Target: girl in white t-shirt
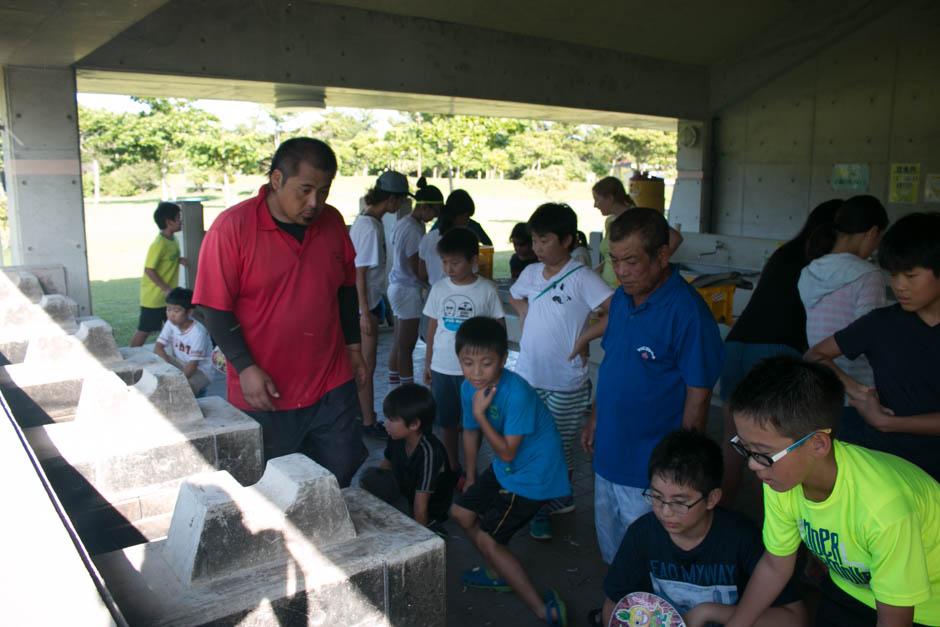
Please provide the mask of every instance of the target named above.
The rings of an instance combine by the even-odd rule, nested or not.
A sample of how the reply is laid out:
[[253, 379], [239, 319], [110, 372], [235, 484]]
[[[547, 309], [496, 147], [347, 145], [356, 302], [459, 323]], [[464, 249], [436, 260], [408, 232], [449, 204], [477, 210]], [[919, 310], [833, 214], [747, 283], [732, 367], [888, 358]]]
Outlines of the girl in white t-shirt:
[[387, 439], [387, 434], [383, 426], [378, 424], [374, 404], [373, 377], [376, 365], [377, 345], [377, 329], [382, 308], [382, 301], [387, 285], [387, 257], [385, 233], [382, 219], [385, 214], [396, 213], [406, 197], [407, 183], [404, 192], [388, 192], [388, 188], [401, 189], [401, 181], [391, 174], [405, 177], [395, 172], [385, 172], [376, 182], [375, 186], [368, 191], [364, 199], [366, 207], [350, 227], [349, 234], [355, 250], [356, 282], [359, 303], [362, 356], [366, 366], [366, 379], [358, 389], [364, 434], [381, 439]]
[[421, 292], [427, 285], [426, 276], [420, 276], [418, 249], [425, 230], [425, 224], [437, 216], [443, 200], [442, 194], [436, 187], [427, 185], [423, 176], [418, 183], [419, 191], [414, 195], [415, 207], [411, 213], [399, 219], [393, 230], [391, 240], [393, 266], [389, 278], [388, 296], [394, 317], [394, 339], [389, 359], [389, 381], [390, 385], [414, 383], [412, 353], [416, 344], [423, 302]]

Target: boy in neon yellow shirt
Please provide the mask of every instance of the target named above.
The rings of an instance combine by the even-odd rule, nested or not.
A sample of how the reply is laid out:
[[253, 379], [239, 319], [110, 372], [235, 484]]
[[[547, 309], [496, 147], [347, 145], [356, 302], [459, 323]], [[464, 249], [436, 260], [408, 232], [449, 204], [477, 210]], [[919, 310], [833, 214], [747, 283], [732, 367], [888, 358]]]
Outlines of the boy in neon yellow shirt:
[[140, 305], [141, 311], [137, 330], [130, 342], [131, 347], [142, 346], [152, 332], [160, 332], [166, 319], [166, 294], [178, 285], [179, 265], [187, 265], [186, 259], [180, 256], [180, 246], [173, 234], [181, 230], [182, 221], [180, 206], [169, 202], [160, 202], [154, 213], [154, 220], [160, 232], [150, 246], [146, 257], [140, 291]]
[[766, 551], [756, 567], [741, 601], [727, 625], [749, 625], [774, 600], [792, 574], [800, 541], [829, 567], [830, 580], [824, 587], [815, 625], [940, 625], [940, 485], [922, 470], [901, 458], [834, 440], [842, 409], [844, 388], [834, 373], [823, 366], [786, 355], [761, 361], [736, 387], [729, 402], [737, 433], [731, 445], [748, 460], [748, 465], [764, 483], [765, 517], [763, 535]]

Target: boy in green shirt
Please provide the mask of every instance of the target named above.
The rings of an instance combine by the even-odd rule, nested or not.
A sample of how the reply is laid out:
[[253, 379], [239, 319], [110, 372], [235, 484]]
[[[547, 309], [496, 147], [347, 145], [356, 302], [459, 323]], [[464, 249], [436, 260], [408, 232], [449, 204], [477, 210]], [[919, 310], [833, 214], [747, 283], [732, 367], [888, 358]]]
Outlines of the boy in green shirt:
[[830, 579], [824, 587], [815, 625], [889, 626], [940, 625], [940, 485], [922, 470], [901, 458], [834, 440], [843, 405], [844, 389], [836, 374], [824, 366], [788, 356], [778, 356], [761, 361], [733, 390], [729, 407], [738, 433], [730, 443], [764, 483], [764, 551], [740, 602], [727, 625], [750, 625], [781, 591], [793, 572], [800, 542], [828, 566]]
[[169, 202], [160, 202], [153, 217], [160, 231], [148, 250], [140, 290], [141, 311], [137, 330], [130, 342], [131, 347], [142, 346], [152, 332], [160, 332], [166, 319], [166, 294], [178, 284], [179, 265], [187, 265], [186, 259], [180, 256], [179, 244], [173, 235], [181, 230], [182, 222], [180, 206]]

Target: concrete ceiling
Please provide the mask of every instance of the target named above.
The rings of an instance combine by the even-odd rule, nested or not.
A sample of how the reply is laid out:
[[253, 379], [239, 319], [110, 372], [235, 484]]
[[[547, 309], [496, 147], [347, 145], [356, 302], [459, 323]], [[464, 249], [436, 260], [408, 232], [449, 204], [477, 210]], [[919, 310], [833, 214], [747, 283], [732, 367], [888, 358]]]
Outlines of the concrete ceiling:
[[[704, 2], [700, 0], [663, 0], [656, 2], [633, 0], [596, 0], [577, 4], [566, 0], [477, 0], [469, 2], [430, 0], [333, 0], [323, 3], [441, 21], [554, 40], [704, 66], [726, 57], [764, 30], [800, 7], [811, 4], [811, 0], [724, 0], [720, 2]], [[0, 0], [0, 64], [33, 65], [65, 65], [73, 63], [164, 4], [168, 0], [104, 0], [90, 1], [48, 0]], [[275, 4], [279, 0], [258, 0]]]

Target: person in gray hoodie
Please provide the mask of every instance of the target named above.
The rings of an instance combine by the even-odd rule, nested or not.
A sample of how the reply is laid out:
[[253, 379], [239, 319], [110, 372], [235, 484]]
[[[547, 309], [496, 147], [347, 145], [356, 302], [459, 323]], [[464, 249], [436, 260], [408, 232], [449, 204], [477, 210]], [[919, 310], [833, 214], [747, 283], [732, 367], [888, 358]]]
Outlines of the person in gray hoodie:
[[[806, 313], [806, 328], [808, 343], [812, 346], [832, 335], [873, 309], [886, 305], [885, 281], [878, 267], [867, 260], [875, 250], [889, 222], [887, 214], [881, 202], [872, 196], [864, 195], [849, 198], [837, 212], [833, 222], [818, 228], [807, 241], [807, 257], [812, 260], [801, 272], [798, 288]], [[871, 368], [863, 355], [853, 362], [842, 356], [837, 361], [838, 366], [855, 379], [868, 385], [874, 384]]]

